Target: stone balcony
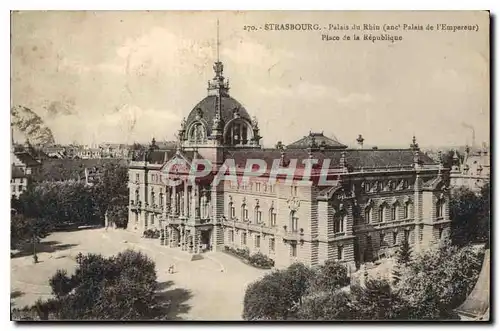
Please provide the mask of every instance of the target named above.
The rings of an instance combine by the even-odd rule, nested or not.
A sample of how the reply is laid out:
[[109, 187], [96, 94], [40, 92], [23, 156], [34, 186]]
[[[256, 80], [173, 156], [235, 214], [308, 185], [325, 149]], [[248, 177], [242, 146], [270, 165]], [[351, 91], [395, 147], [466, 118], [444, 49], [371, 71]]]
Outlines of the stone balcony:
[[301, 239], [303, 240], [304, 235], [304, 231], [302, 228], [297, 230], [291, 229], [291, 230], [286, 227], [288, 226], [283, 226], [284, 231], [283, 232], [282, 236], [284, 241], [300, 241]]

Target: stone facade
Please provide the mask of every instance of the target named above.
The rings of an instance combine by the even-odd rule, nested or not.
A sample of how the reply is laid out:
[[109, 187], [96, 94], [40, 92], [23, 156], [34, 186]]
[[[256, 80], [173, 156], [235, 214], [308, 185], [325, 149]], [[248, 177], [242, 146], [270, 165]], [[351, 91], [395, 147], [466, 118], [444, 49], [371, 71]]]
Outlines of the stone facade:
[[487, 145], [484, 143], [481, 149], [472, 149], [466, 146], [463, 160], [459, 158], [456, 151], [453, 158], [453, 163], [454, 163], [450, 172], [450, 186], [453, 188], [459, 188], [464, 187], [470, 189], [475, 192], [479, 192], [484, 185], [490, 182], [490, 160], [491, 156]]
[[[449, 171], [421, 153], [415, 139], [408, 149], [349, 149], [344, 145], [319, 133], [312, 133], [285, 148], [281, 143], [274, 149], [261, 148], [257, 119], [251, 119], [244, 106], [229, 96], [229, 87], [222, 74], [222, 63], [218, 62], [214, 67], [216, 76], [209, 84], [207, 97], [197, 104], [183, 123], [179, 132], [179, 141], [175, 149], [160, 150], [153, 141], [149, 150], [142, 155], [137, 155], [130, 164], [129, 177], [130, 198], [129, 229], [141, 233], [150, 228], [161, 229], [161, 243], [194, 253], [210, 250], [222, 250], [226, 246], [246, 248], [252, 253], [260, 252], [272, 258], [278, 267], [284, 267], [296, 261], [311, 265], [321, 264], [328, 259], [340, 260], [353, 268], [362, 263], [394, 254], [405, 237], [417, 251], [449, 235]], [[248, 159], [264, 160], [268, 167], [261, 176], [246, 181], [243, 175]], [[190, 170], [200, 160], [209, 161], [212, 167], [206, 176], [194, 180], [189, 177]], [[228, 164], [234, 165], [236, 179], [227, 178], [216, 184], [214, 179], [221, 168]], [[311, 175], [304, 179], [305, 160], [317, 160], [319, 168], [312, 168]], [[276, 161], [283, 174], [273, 183], [270, 167]], [[286, 181], [284, 173], [291, 173], [292, 182]]]

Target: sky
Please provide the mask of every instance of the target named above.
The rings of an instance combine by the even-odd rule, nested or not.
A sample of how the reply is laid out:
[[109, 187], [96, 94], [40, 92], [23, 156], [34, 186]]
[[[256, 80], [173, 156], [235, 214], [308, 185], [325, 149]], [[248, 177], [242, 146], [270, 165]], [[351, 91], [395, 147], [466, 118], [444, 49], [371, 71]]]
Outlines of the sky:
[[[145, 142], [154, 137], [158, 140], [173, 140], [182, 120], [207, 93], [207, 81], [213, 77], [212, 65], [216, 58], [216, 20], [220, 21], [220, 59], [224, 64], [224, 74], [230, 81], [230, 94], [258, 119], [264, 145], [272, 146], [278, 141], [290, 144], [312, 131], [335, 137], [349, 146], [354, 146], [357, 135], [362, 134], [367, 145], [408, 147], [414, 134], [421, 146], [457, 146], [472, 142], [472, 127], [475, 132], [476, 143], [489, 142], [490, 111], [489, 98], [489, 18], [486, 12], [206, 12], [131, 12], [123, 11], [95, 12], [31, 12], [13, 12], [11, 22], [11, 104], [28, 107], [40, 116], [52, 131], [57, 143]], [[478, 25], [479, 31], [392, 31], [391, 35], [401, 35], [404, 40], [393, 43], [382, 41], [323, 41], [321, 35], [353, 35], [353, 31], [324, 31], [329, 24], [422, 24]], [[267, 23], [318, 23], [323, 31], [267, 31], [261, 28]], [[356, 31], [358, 35], [368, 34], [379, 35], [384, 31]], [[256, 26], [257, 31], [245, 31], [244, 26]], [[15, 139], [23, 139], [17, 132]]]

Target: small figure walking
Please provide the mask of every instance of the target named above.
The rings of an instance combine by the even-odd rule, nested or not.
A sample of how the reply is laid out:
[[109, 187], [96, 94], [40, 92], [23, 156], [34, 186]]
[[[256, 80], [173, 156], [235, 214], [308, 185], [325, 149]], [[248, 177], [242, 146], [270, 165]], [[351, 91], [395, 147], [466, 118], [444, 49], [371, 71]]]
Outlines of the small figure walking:
[[171, 274], [175, 273], [174, 272], [174, 266], [175, 265], [171, 264], [168, 269], [168, 273]]

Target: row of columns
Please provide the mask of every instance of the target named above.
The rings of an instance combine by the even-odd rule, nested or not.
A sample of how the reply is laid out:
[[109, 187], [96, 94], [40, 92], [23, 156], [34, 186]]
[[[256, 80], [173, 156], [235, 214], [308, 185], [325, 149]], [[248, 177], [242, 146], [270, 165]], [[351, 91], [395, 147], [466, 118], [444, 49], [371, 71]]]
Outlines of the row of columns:
[[166, 225], [163, 230], [163, 237], [161, 238], [162, 244], [168, 246], [172, 248], [180, 247], [182, 251], [187, 251], [190, 253], [196, 253], [196, 254], [201, 252], [201, 231], [195, 228], [191, 229], [187, 229], [180, 226], [178, 228], [174, 228], [174, 226]]
[[[211, 217], [210, 202], [208, 191], [204, 190], [200, 195], [200, 186], [196, 184], [193, 186], [188, 185], [187, 181], [184, 181], [181, 185], [177, 186], [167, 187], [167, 200], [171, 200], [169, 214], [174, 217], [191, 217], [193, 214], [195, 219], [206, 219]], [[178, 189], [182, 186], [182, 190]]]

